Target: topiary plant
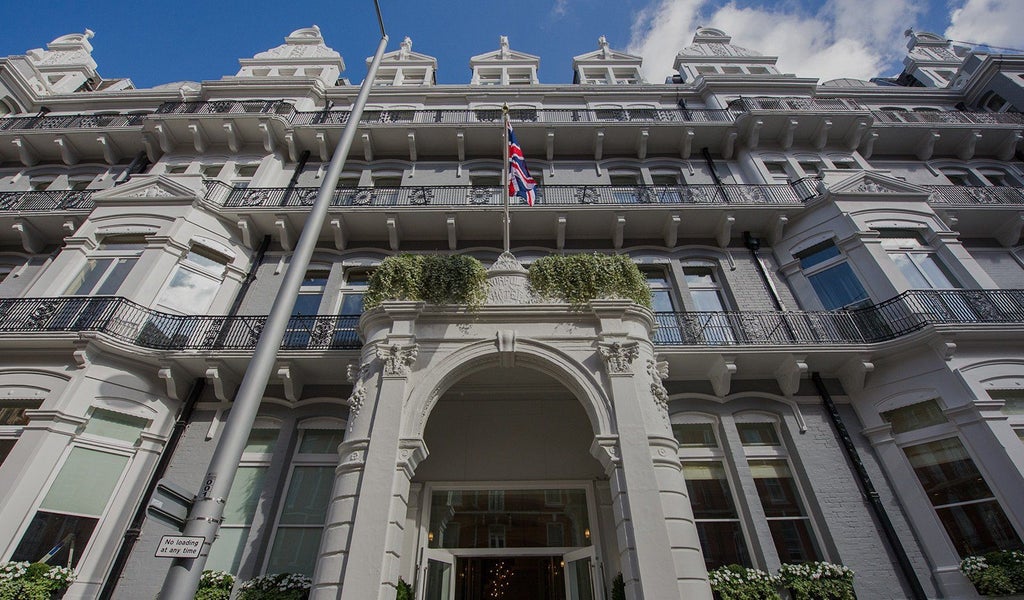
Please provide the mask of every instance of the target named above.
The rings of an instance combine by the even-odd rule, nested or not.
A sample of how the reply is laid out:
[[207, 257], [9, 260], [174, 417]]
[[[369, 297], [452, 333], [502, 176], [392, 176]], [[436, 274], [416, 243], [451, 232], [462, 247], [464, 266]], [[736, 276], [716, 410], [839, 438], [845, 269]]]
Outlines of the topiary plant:
[[388, 300], [420, 300], [435, 304], [465, 304], [472, 308], [480, 306], [487, 297], [486, 271], [481, 263], [473, 257], [461, 255], [432, 255], [426, 256], [403, 254], [386, 258], [370, 278], [367, 291], [364, 297], [364, 309], [369, 310]]
[[592, 300], [604, 298], [624, 298], [646, 307], [651, 307], [651, 293], [644, 276], [633, 262], [626, 255], [604, 255], [596, 254], [554, 255], [541, 258], [530, 265], [528, 273], [530, 285], [536, 294], [548, 300], [562, 300], [576, 307], [581, 307]]

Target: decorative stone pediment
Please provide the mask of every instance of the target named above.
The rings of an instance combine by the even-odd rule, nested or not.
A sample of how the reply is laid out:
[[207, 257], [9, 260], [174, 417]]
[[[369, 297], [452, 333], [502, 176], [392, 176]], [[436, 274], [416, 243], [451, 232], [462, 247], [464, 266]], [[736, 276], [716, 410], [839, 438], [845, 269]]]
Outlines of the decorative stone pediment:
[[833, 196], [911, 196], [926, 199], [930, 194], [929, 190], [898, 179], [875, 173], [862, 172], [829, 186], [829, 193]]
[[[412, 39], [406, 36], [401, 43], [399, 49], [382, 55], [381, 65], [389, 64], [430, 65], [436, 69], [437, 65], [437, 60], [435, 57], [412, 51]], [[366, 59], [367, 64], [373, 61], [371, 56]]]
[[503, 35], [499, 39], [499, 49], [471, 57], [470, 62], [471, 67], [478, 63], [483, 62], [494, 63], [498, 62], [522, 64], [527, 63], [538, 65], [541, 59], [537, 56], [510, 49], [508, 37]]
[[515, 305], [536, 303], [537, 299], [530, 289], [528, 282], [527, 271], [510, 252], [503, 252], [488, 271], [488, 290], [486, 304], [500, 304]]
[[[412, 51], [412, 39], [406, 35], [398, 50], [387, 53], [382, 56], [381, 63], [377, 73], [374, 85], [394, 86], [413, 85], [432, 85], [436, 82], [437, 58]], [[366, 62], [368, 67], [372, 61], [372, 57], [367, 57]]]
[[584, 83], [591, 82], [595, 79], [602, 79], [601, 75], [603, 71], [614, 69], [611, 73], [612, 81], [604, 81], [600, 83], [611, 83], [626, 79], [636, 82], [642, 81], [640, 70], [642, 63], [642, 57], [611, 49], [606, 37], [602, 36], [598, 40], [598, 49], [594, 51], [574, 57], [573, 62], [576, 83]]
[[573, 57], [574, 64], [581, 63], [589, 63], [598, 62], [603, 64], [608, 63], [622, 63], [631, 64], [636, 63], [638, 66], [642, 61], [642, 57], [612, 49], [604, 35], [598, 39], [598, 49], [581, 55]]
[[[148, 203], [165, 201], [174, 202], [193, 202], [202, 198], [204, 193], [201, 187], [193, 187], [180, 180], [158, 175], [156, 176], [137, 176], [127, 183], [113, 188], [95, 193], [92, 198], [98, 205], [107, 202], [127, 202], [140, 201]], [[201, 185], [200, 181], [196, 177], [196, 184]]]
[[314, 26], [297, 30], [287, 36], [283, 45], [258, 53], [250, 59], [240, 59], [241, 68], [235, 77], [297, 77], [318, 79], [328, 86], [333, 86], [345, 69], [345, 64], [340, 54], [326, 45], [318, 26]]

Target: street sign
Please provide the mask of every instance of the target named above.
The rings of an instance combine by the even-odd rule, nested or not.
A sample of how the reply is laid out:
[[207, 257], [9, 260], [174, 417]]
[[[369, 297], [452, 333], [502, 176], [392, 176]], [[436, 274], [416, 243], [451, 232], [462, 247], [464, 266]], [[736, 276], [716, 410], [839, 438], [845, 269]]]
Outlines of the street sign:
[[165, 535], [161, 539], [157, 549], [155, 553], [155, 557], [175, 558], [194, 558], [199, 557], [202, 546], [205, 540], [202, 536], [195, 537], [185, 536]]

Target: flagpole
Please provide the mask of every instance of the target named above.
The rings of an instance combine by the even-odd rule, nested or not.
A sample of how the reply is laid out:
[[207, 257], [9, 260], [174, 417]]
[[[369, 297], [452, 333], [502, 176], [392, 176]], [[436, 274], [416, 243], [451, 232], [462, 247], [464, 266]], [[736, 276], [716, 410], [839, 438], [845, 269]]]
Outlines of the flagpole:
[[509, 139], [508, 135], [509, 123], [509, 109], [507, 103], [502, 105], [503, 121], [503, 148], [502, 181], [504, 213], [503, 221], [504, 227], [503, 236], [504, 248], [504, 252], [510, 252], [510, 225], [509, 206], [510, 202], [509, 193]]

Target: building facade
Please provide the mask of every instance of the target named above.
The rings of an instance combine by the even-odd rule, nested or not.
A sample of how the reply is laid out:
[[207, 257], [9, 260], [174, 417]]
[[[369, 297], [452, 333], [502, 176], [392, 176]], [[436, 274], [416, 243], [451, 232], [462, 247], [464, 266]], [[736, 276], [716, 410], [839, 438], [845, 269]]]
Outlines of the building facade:
[[[677, 75], [664, 83], [643, 81], [640, 58], [612, 49], [606, 40], [573, 60], [574, 84], [550, 85], [538, 81], [539, 58], [513, 49], [503, 36], [497, 50], [473, 57], [467, 85], [436, 85], [437, 61], [404, 42], [384, 58], [251, 435], [207, 564], [248, 579], [264, 573], [300, 572], [313, 577], [312, 599], [393, 598], [400, 577], [423, 599], [481, 599], [507, 581], [507, 598], [604, 599], [621, 572], [628, 599], [711, 598], [707, 570], [734, 562], [775, 572], [781, 564], [825, 560], [853, 568], [858, 598], [978, 597], [958, 568], [962, 557], [1021, 546], [1024, 523], [1024, 165], [1021, 161], [1024, 58], [960, 47], [932, 34], [914, 32], [900, 78], [821, 82], [780, 72], [775, 59], [738, 46], [722, 31], [704, 28], [673, 58]], [[314, 26], [247, 60], [233, 77], [144, 88], [98, 76], [88, 31], [0, 61], [0, 517], [0, 560], [37, 560], [48, 552], [78, 573], [65, 598], [155, 597], [171, 560], [153, 557], [160, 536], [175, 533], [196, 490], [356, 94], [341, 59]], [[472, 254], [490, 268], [488, 301], [478, 309], [393, 301], [363, 314], [361, 299], [375, 265], [395, 253]], [[653, 311], [615, 298], [576, 307], [539, 299], [525, 286], [524, 266], [549, 253], [624, 253], [639, 265], [653, 291]], [[505, 102], [539, 188], [537, 205], [512, 207], [511, 256], [502, 254], [502, 106]]]

